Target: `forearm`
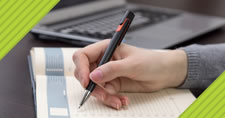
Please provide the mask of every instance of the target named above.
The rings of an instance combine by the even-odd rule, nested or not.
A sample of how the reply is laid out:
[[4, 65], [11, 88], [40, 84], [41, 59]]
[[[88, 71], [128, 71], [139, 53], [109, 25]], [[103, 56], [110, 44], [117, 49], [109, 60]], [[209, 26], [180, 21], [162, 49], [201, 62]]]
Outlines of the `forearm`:
[[208, 87], [225, 69], [225, 44], [215, 44], [213, 45], [193, 45], [182, 48], [186, 53], [187, 54], [188, 64], [188, 68], [186, 80], [185, 79], [184, 84], [181, 85], [180, 88], [199, 88], [204, 89]]

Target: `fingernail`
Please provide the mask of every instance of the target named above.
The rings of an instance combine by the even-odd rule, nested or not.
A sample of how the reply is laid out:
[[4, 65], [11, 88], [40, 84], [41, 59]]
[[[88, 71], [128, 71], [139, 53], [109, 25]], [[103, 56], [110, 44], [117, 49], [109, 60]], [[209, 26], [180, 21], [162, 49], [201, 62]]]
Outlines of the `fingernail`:
[[93, 71], [90, 75], [90, 78], [95, 81], [101, 81], [103, 77], [103, 75], [102, 71], [98, 69], [98, 70]]
[[119, 109], [119, 104], [115, 103], [110, 104], [112, 105], [112, 107], [116, 108], [114, 109]]

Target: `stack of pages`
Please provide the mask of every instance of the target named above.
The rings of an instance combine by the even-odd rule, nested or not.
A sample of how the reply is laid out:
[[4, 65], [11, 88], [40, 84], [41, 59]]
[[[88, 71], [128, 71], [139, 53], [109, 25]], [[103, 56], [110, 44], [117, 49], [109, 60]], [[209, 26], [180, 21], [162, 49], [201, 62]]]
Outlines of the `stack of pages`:
[[90, 98], [81, 109], [78, 110], [79, 103], [83, 96], [84, 90], [80, 84], [74, 76], [74, 72], [75, 66], [72, 60], [72, 56], [74, 52], [78, 50], [77, 48], [33, 48], [29, 57], [28, 57], [31, 74], [32, 86], [33, 86], [34, 100], [36, 107], [36, 112], [37, 118], [103, 118], [157, 118], [175, 118], [179, 116], [195, 99], [193, 95], [189, 90], [179, 89], [165, 89], [157, 92], [149, 93], [120, 93], [128, 96], [130, 100], [130, 103], [127, 108], [124, 108], [120, 110], [116, 110], [108, 107], [97, 101], [94, 97], [90, 97]]

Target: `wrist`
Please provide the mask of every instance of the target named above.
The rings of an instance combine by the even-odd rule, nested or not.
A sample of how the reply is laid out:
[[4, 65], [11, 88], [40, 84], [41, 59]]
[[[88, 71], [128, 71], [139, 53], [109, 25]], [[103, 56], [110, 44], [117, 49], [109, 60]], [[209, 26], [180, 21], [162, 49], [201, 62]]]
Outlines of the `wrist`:
[[188, 66], [187, 61], [187, 56], [185, 52], [186, 51], [184, 51], [180, 49], [176, 49], [178, 50], [174, 50], [168, 51], [168, 58], [167, 62], [168, 66], [167, 66], [169, 70], [171, 70], [169, 74], [170, 75], [169, 79], [170, 77], [170, 82], [171, 82], [169, 87], [177, 87], [181, 86], [184, 82], [186, 78], [187, 74], [187, 70]]

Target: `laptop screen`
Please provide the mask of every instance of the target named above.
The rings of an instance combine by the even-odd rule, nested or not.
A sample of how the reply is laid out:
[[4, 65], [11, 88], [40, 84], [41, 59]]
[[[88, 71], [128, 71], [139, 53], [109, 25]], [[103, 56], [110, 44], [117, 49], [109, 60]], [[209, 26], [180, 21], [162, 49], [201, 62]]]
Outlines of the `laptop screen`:
[[53, 10], [62, 8], [72, 6], [78, 5], [89, 2], [100, 1], [98, 0], [61, 0], [54, 8]]

